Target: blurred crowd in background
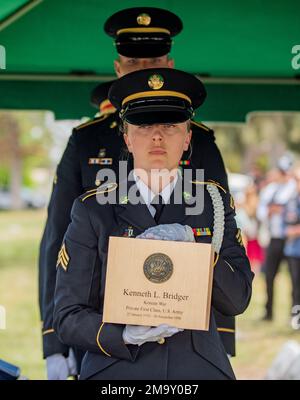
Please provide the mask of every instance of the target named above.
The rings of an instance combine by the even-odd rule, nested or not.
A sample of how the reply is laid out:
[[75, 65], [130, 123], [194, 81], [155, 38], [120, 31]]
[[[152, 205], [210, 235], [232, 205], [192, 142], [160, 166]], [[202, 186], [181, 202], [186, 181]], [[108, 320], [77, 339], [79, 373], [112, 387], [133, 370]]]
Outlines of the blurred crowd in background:
[[233, 179], [231, 186], [235, 199], [237, 219], [237, 223], [242, 232], [244, 243], [254, 273], [262, 272], [265, 276], [266, 288], [266, 298], [265, 313], [261, 318], [268, 321], [273, 319], [273, 293], [274, 281], [283, 260], [287, 261], [292, 286], [291, 303], [291, 328], [300, 329], [299, 319], [300, 291], [300, 167], [295, 164], [293, 158], [290, 154], [286, 154], [278, 159], [276, 167], [264, 174], [257, 168], [253, 168], [246, 180], [238, 179]]
[[[239, 348], [235, 367], [241, 377], [267, 377], [271, 379], [300, 379], [300, 341], [298, 335], [300, 328], [300, 160], [300, 113], [252, 113], [244, 124], [234, 124], [206, 123], [213, 129], [228, 172], [229, 187], [235, 203], [237, 224], [241, 231], [252, 269], [256, 275], [254, 282], [256, 289], [249, 314], [239, 321], [237, 333]], [[32, 339], [29, 333], [34, 325], [36, 332], [36, 341], [40, 340], [36, 299], [36, 257], [56, 167], [73, 127], [86, 120], [56, 120], [51, 112], [0, 112], [0, 208], [6, 252], [1, 254], [0, 265], [2, 276], [6, 270], [7, 277], [3, 284], [17, 276], [26, 278], [29, 283], [26, 293], [32, 293], [32, 298], [28, 300], [35, 319], [29, 321], [22, 335], [31, 343]], [[42, 359], [39, 345], [31, 357], [26, 353], [28, 360], [28, 376], [41, 377]], [[26, 230], [26, 213], [33, 222], [31, 244], [24, 244], [28, 253], [28, 264], [24, 256], [24, 249], [18, 249], [24, 238], [15, 239], [16, 235], [22, 235], [22, 229]], [[6, 358], [17, 363], [20, 352], [17, 348], [15, 354], [7, 353]], [[25, 288], [20, 294], [19, 305], [23, 309]], [[283, 297], [289, 304], [288, 308], [282, 302]], [[261, 353], [261, 362], [256, 356]], [[275, 284], [277, 276], [279, 285]], [[22, 260], [17, 259], [19, 253]], [[277, 358], [271, 363], [277, 353]]]

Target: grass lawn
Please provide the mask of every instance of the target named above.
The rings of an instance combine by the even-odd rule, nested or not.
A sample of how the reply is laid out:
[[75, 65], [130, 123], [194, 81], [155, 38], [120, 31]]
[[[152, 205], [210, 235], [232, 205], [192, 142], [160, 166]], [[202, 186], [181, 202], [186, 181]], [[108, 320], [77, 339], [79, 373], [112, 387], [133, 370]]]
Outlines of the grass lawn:
[[0, 357], [21, 367], [22, 374], [32, 379], [45, 379], [45, 373], [44, 362], [42, 358], [41, 345], [40, 320], [38, 304], [38, 284], [37, 261], [38, 248], [46, 212], [42, 211], [29, 211], [7, 212], [0, 212], [0, 241], [1, 245], [0, 258], [0, 304], [6, 308], [6, 330], [0, 330]]
[[[45, 364], [42, 359], [40, 325], [37, 284], [38, 280], [37, 267], [37, 260], [38, 248], [45, 218], [45, 211], [29, 211], [7, 212], [0, 212], [0, 304], [6, 308], [6, 330], [0, 330], [0, 358], [21, 366], [22, 374], [32, 379], [45, 379]], [[258, 320], [263, 315], [264, 293], [264, 281], [261, 275], [255, 276], [252, 301], [248, 309], [242, 316], [238, 317], [237, 328], [237, 357], [232, 360], [233, 367], [238, 379], [259, 379], [263, 378], [270, 364], [284, 342], [291, 339], [300, 340], [299, 332], [293, 332], [289, 325], [290, 291], [290, 283], [288, 273], [284, 265], [276, 280], [275, 313], [275, 320], [271, 323], [263, 323]]]

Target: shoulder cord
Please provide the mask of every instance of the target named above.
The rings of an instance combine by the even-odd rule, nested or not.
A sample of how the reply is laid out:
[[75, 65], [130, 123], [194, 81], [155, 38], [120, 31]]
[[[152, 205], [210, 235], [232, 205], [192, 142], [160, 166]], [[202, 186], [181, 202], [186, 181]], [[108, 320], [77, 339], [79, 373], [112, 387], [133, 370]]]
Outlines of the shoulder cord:
[[222, 245], [224, 233], [225, 218], [225, 214], [224, 205], [221, 195], [218, 189], [215, 185], [208, 184], [207, 189], [210, 195], [212, 201], [214, 213], [213, 230], [212, 244], [215, 252], [219, 254]]

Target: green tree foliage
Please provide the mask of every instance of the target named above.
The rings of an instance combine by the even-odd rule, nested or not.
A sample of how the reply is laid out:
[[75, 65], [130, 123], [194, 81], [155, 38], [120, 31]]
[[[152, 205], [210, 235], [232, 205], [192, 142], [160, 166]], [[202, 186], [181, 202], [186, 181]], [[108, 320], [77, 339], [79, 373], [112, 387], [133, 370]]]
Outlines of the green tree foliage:
[[31, 187], [35, 184], [31, 178], [31, 173], [34, 168], [41, 167], [47, 168], [49, 163], [48, 152], [50, 141], [50, 137], [49, 133], [45, 127], [45, 112], [16, 112], [4, 112], [0, 113], [0, 187], [10, 191], [11, 197], [11, 201], [10, 208], [17, 209], [22, 207], [21, 191], [23, 186]]

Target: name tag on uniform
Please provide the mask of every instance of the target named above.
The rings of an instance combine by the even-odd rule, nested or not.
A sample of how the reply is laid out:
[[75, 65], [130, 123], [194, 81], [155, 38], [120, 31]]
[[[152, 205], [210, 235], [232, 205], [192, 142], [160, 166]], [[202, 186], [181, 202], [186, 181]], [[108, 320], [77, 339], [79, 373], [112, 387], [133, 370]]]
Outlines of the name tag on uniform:
[[89, 164], [92, 165], [96, 165], [94, 164], [101, 165], [111, 165], [113, 160], [112, 158], [89, 158]]

